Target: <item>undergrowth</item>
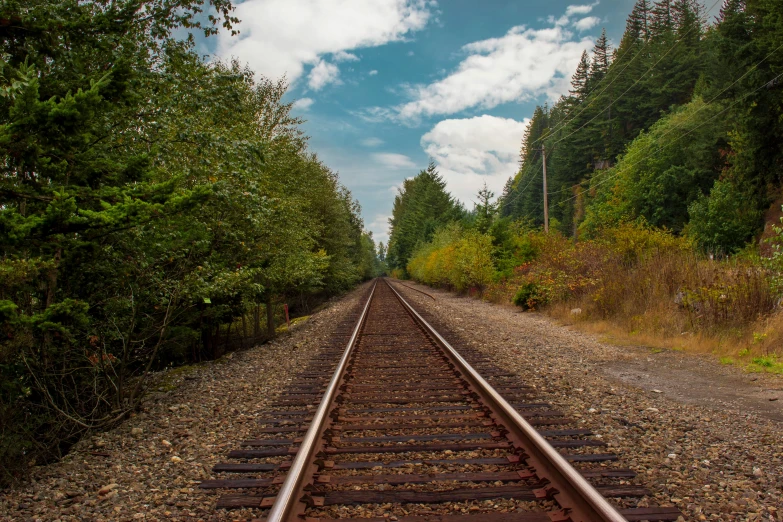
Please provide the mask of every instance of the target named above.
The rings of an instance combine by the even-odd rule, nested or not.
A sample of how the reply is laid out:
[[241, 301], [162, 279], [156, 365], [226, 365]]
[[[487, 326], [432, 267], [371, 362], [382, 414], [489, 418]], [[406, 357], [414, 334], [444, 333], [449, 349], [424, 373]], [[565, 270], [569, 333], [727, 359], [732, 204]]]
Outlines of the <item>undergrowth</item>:
[[[497, 270], [494, 279], [482, 287], [484, 299], [498, 303], [513, 303], [526, 310], [540, 310], [565, 322], [624, 343], [718, 355], [724, 364], [738, 364], [751, 371], [783, 373], [780, 347], [783, 342], [783, 317], [777, 313], [782, 284], [780, 276], [783, 260], [761, 258], [751, 249], [736, 256], [716, 258], [701, 254], [689, 239], [662, 230], [635, 224], [624, 224], [601, 232], [593, 237], [575, 241], [556, 232], [545, 234], [539, 230], [519, 229], [514, 243], [525, 247], [524, 255], [511, 253], [519, 262], [511, 269]], [[438, 274], [448, 274], [456, 268], [439, 252], [451, 252], [447, 246], [439, 245], [410, 263], [409, 273], [425, 284], [456, 287], [442, 284], [446, 278]]]

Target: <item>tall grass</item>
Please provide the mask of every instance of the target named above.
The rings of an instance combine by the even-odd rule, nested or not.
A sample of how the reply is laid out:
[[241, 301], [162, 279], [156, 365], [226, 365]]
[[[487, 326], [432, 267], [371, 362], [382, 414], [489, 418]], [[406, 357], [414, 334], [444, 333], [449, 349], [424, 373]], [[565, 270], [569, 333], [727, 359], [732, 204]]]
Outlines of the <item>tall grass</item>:
[[496, 302], [512, 301], [524, 308], [543, 309], [569, 320], [613, 325], [617, 331], [685, 344], [684, 338], [715, 351], [717, 346], [732, 345], [733, 349], [722, 349], [722, 353], [734, 353], [751, 343], [754, 350], [768, 354], [777, 348], [774, 342], [754, 343], [750, 340], [762, 334], [765, 339], [778, 339], [781, 330], [774, 328], [772, 318], [776, 310], [777, 296], [773, 289], [774, 274], [758, 260], [749, 256], [715, 261], [698, 254], [689, 240], [661, 231], [635, 225], [623, 225], [591, 240], [576, 242], [556, 234], [546, 235], [531, 231], [537, 254], [532, 261], [517, 268], [511, 276], [498, 281], [487, 289], [484, 297]]

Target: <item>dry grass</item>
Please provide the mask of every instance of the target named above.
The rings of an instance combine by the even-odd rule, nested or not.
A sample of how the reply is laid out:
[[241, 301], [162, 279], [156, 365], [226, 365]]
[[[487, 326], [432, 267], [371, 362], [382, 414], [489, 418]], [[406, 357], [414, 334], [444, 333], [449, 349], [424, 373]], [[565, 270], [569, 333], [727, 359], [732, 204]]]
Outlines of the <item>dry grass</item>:
[[[573, 323], [581, 329], [612, 338], [612, 342], [714, 354], [728, 361], [756, 365], [762, 370], [777, 368], [779, 358], [783, 353], [783, 315], [776, 313], [777, 296], [773, 289], [772, 274], [757, 261], [747, 259], [714, 261], [698, 255], [687, 241], [662, 232], [634, 226], [625, 226], [596, 239], [575, 244], [557, 235], [536, 237], [538, 253], [534, 261], [520, 268], [515, 276], [489, 288], [484, 297], [494, 302], [508, 302], [517, 290], [524, 289], [523, 296], [515, 300], [522, 305], [537, 308], [567, 323]], [[580, 314], [573, 314], [572, 309], [580, 309]]]

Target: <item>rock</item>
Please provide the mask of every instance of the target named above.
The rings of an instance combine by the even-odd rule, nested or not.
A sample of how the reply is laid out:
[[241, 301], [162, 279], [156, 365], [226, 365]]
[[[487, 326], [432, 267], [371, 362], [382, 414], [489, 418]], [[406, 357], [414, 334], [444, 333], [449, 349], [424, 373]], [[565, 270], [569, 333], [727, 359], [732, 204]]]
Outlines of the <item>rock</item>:
[[571, 315], [581, 315], [582, 313], [582, 309], [580, 308], [575, 308], [570, 310]]
[[172, 456], [170, 460], [171, 460], [172, 463], [177, 463], [182, 462], [182, 459], [180, 457], [176, 456]]
[[139, 427], [135, 427], [131, 429], [131, 435], [135, 437], [140, 437], [143, 433], [143, 429]]
[[753, 470], [753, 475], [757, 477], [759, 477], [763, 476], [763, 473], [761, 469], [757, 467], [754, 467]]
[[658, 389], [654, 389], [651, 391], [658, 394], [663, 393], [661, 390]]
[[100, 497], [106, 495], [115, 489], [119, 487], [119, 484], [115, 483], [111, 483], [99, 489], [97, 493]]

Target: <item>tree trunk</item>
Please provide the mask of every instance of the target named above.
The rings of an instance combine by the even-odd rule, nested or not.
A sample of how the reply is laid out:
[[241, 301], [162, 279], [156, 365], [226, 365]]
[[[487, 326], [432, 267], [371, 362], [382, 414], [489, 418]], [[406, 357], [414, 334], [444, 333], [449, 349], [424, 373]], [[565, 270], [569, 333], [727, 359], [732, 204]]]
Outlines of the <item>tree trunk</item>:
[[260, 305], [256, 304], [255, 312], [254, 317], [254, 339], [256, 342], [260, 334]]
[[245, 313], [243, 313], [241, 317], [242, 327], [242, 331], [241, 348], [244, 349], [245, 340], [247, 337], [247, 326]]
[[270, 293], [267, 297], [266, 302], [267, 329], [267, 335], [269, 339], [274, 339], [275, 335], [274, 312], [272, 295]]
[[54, 303], [57, 284], [58, 269], [62, 253], [62, 249], [58, 248], [55, 253], [54, 258], [54, 263], [52, 267], [48, 272], [48, 278], [46, 302], [46, 308], [50, 307]]

